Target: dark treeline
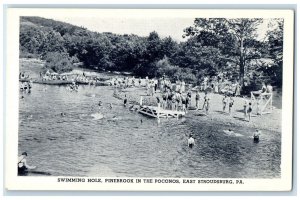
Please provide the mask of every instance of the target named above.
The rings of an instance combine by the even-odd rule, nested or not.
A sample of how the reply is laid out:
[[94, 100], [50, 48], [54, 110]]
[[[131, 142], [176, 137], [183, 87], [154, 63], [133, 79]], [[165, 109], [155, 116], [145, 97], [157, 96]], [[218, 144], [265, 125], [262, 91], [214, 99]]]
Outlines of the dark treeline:
[[189, 38], [184, 42], [178, 43], [170, 37], [162, 38], [154, 31], [150, 33], [148, 37], [143, 37], [135, 35], [120, 35], [112, 33], [99, 33], [90, 31], [84, 28], [65, 23], [38, 17], [20, 17], [20, 57], [34, 57], [46, 60], [46, 67], [56, 72], [64, 72], [69, 71], [73, 68], [73, 64], [81, 62], [83, 67], [99, 70], [131, 72], [137, 76], [159, 77], [164, 74], [173, 80], [184, 80], [189, 83], [199, 84], [205, 76], [213, 77], [223, 72], [230, 81], [238, 81], [243, 85], [251, 85], [255, 87], [264, 82], [268, 82], [278, 87], [282, 86], [282, 62], [283, 40], [283, 21], [275, 18], [270, 24], [270, 28], [264, 41], [256, 41], [257, 26], [262, 23], [262, 19], [210, 19], [196, 18], [193, 26], [187, 28], [182, 32], [183, 36]]

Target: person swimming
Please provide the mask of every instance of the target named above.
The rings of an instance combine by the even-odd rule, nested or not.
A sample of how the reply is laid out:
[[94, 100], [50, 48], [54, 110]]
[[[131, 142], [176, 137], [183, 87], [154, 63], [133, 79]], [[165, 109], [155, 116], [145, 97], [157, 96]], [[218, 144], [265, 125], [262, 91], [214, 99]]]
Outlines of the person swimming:
[[99, 101], [98, 104], [98, 106], [102, 106], [102, 101]]
[[189, 137], [188, 141], [188, 145], [191, 149], [195, 144], [195, 141], [193, 137], [192, 138], [192, 134], [190, 134]]

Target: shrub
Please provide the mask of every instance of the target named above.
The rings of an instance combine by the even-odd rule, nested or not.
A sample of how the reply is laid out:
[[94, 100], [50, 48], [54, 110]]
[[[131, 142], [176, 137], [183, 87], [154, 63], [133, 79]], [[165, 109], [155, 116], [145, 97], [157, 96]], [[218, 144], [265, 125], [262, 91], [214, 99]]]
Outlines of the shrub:
[[68, 54], [67, 53], [51, 52], [49, 53], [47, 53], [45, 57], [46, 62], [45, 67], [48, 69], [50, 69], [55, 72], [60, 73], [71, 71], [73, 68], [72, 61]]

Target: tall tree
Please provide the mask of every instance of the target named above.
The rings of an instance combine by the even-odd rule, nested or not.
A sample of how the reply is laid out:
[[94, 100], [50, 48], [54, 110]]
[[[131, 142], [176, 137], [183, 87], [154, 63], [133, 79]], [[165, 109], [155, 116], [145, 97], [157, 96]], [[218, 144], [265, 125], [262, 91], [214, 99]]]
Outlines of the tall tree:
[[249, 46], [245, 45], [247, 41], [254, 40], [257, 36], [257, 28], [260, 23], [262, 23], [262, 19], [254, 18], [238, 18], [234, 19], [218, 18], [196, 18], [193, 27], [189, 27], [185, 29], [185, 36], [197, 36], [204, 31], [214, 34], [219, 37], [219, 47], [223, 47], [228, 50], [223, 51], [224, 58], [239, 65], [239, 75], [240, 81], [243, 85], [243, 81], [245, 73], [245, 67], [246, 61], [252, 59], [259, 58], [260, 54], [254, 49], [249, 48]]
[[269, 24], [269, 25], [273, 29], [267, 32], [268, 44], [268, 48], [270, 57], [273, 61], [274, 62], [273, 66], [268, 66], [265, 70], [266, 74], [274, 79], [273, 84], [274, 84], [280, 87], [282, 86], [282, 74], [283, 54], [283, 33], [284, 21], [281, 19], [273, 19]]

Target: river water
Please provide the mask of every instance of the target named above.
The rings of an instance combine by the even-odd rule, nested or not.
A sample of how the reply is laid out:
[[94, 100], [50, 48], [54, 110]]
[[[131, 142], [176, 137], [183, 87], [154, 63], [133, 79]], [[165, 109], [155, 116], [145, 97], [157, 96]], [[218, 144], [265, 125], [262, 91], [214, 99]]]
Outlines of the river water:
[[[180, 119], [162, 119], [159, 124], [157, 120], [127, 109], [122, 106], [122, 101], [112, 97], [113, 89], [109, 87], [80, 86], [78, 92], [70, 92], [63, 86], [49, 86], [35, 84], [30, 94], [21, 94], [26, 98], [20, 99], [19, 118], [19, 152], [28, 151], [28, 164], [38, 166], [38, 170], [50, 173], [54, 176], [78, 176], [145, 177], [182, 177], [205, 178], [280, 178], [281, 142], [281, 133], [263, 130], [264, 136], [259, 143], [253, 143], [251, 136], [254, 130], [243, 127], [233, 127], [242, 134], [228, 135], [222, 131], [230, 127], [222, 126], [213, 121], [209, 124], [189, 117]], [[189, 133], [193, 133], [196, 144], [191, 150], [186, 143]], [[100, 99], [103, 104], [99, 109], [97, 105]], [[113, 108], [109, 108], [108, 103], [112, 103]], [[66, 116], [61, 116], [62, 111]]]

